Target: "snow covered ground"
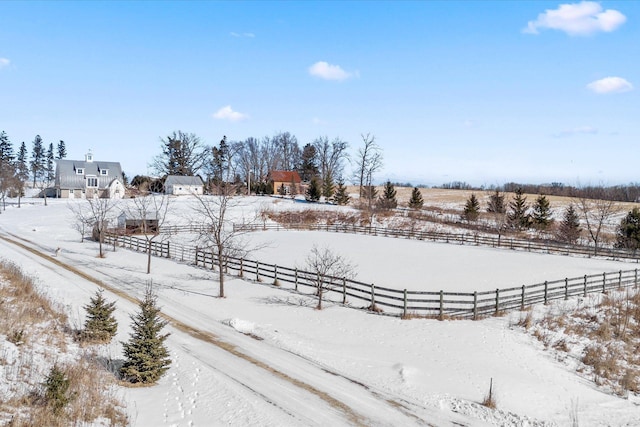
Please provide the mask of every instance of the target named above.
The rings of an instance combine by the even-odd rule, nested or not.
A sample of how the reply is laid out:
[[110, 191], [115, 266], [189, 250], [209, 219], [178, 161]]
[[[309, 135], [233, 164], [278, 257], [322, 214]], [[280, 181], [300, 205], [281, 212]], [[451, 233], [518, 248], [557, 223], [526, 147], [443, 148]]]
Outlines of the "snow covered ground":
[[[326, 310], [316, 311], [313, 300], [285, 289], [233, 279], [227, 280], [225, 300], [217, 298], [216, 273], [163, 259], [152, 259], [152, 274], [145, 274], [146, 256], [120, 248], [100, 260], [95, 242], [80, 243], [66, 200], [49, 200], [49, 206], [10, 208], [0, 215], [0, 235], [42, 252], [42, 257], [5, 240], [0, 240], [0, 256], [18, 263], [27, 273], [36, 275], [44, 292], [64, 306], [75, 325], [83, 324], [83, 308], [98, 285], [64, 268], [69, 265], [102, 282], [107, 288], [139, 298], [146, 284], [152, 281], [164, 313], [173, 319], [168, 344], [174, 362], [166, 376], [153, 388], [121, 389], [134, 426], [287, 425], [511, 425], [516, 426], [569, 425], [576, 416], [581, 425], [640, 426], [640, 410], [636, 396], [625, 399], [609, 395], [576, 374], [543, 349], [540, 343], [515, 326], [509, 316], [475, 321], [399, 320], [328, 304]], [[384, 286], [413, 289], [480, 290], [634, 268], [635, 264], [365, 236], [306, 232], [270, 232], [253, 234], [250, 238], [271, 243], [253, 257], [290, 266], [302, 263], [312, 243], [333, 247], [358, 264], [358, 279], [377, 282]], [[136, 303], [108, 291], [104, 297], [117, 301], [120, 328], [115, 342], [103, 350], [106, 357], [122, 358], [120, 341], [128, 339], [129, 315], [137, 310]], [[493, 412], [477, 404], [486, 396], [492, 378], [499, 409]], [[273, 199], [255, 198], [236, 215], [248, 215]], [[186, 217], [189, 199], [181, 199], [174, 204], [175, 219]], [[52, 257], [57, 247], [63, 248], [57, 258]]]

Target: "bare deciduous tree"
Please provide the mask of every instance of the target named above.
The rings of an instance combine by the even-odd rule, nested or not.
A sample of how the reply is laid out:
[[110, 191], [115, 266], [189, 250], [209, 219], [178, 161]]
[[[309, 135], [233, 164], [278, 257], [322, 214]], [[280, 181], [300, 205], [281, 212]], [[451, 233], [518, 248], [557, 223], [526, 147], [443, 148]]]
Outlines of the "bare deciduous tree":
[[104, 258], [104, 252], [103, 248], [104, 236], [109, 226], [110, 221], [114, 218], [113, 212], [116, 205], [116, 200], [105, 198], [88, 198], [86, 202], [85, 206], [76, 210], [76, 220], [78, 225], [81, 221], [86, 221], [86, 225], [93, 226], [92, 237], [99, 242], [99, 257]]
[[580, 197], [576, 203], [583, 217], [587, 233], [594, 244], [594, 256], [598, 255], [598, 250], [601, 244], [601, 235], [604, 227], [610, 219], [620, 211], [619, 205], [615, 202], [611, 200], [599, 199], [591, 199], [584, 197]]
[[[224, 299], [225, 295], [224, 289], [225, 279], [224, 275], [229, 261], [233, 258], [244, 258], [252, 250], [258, 249], [254, 246], [250, 247], [248, 240], [242, 237], [248, 232], [239, 229], [235, 229], [229, 217], [229, 209], [238, 207], [242, 200], [235, 196], [237, 190], [235, 185], [228, 184], [219, 186], [216, 190], [216, 195], [196, 195], [193, 210], [198, 217], [193, 220], [202, 226], [198, 241], [198, 247], [210, 250], [212, 254], [212, 266], [217, 265], [219, 276], [219, 297]], [[246, 223], [244, 217], [241, 222]]]
[[69, 202], [67, 206], [74, 216], [74, 222], [72, 225], [73, 228], [80, 233], [81, 237], [81, 243], [84, 242], [84, 238], [88, 229], [93, 225], [92, 214], [89, 208], [89, 205], [83, 202], [75, 202]]
[[362, 136], [364, 146], [358, 150], [355, 160], [357, 162], [354, 173], [359, 186], [359, 193], [361, 198], [365, 197], [368, 201], [367, 205], [370, 209], [373, 200], [375, 196], [373, 192], [372, 180], [375, 173], [382, 169], [383, 163], [382, 151], [375, 141], [375, 136], [368, 134]]
[[307, 271], [312, 275], [309, 279], [314, 282], [317, 290], [318, 302], [316, 308], [321, 311], [324, 291], [330, 290], [340, 283], [336, 282], [345, 279], [350, 279], [354, 277], [355, 266], [351, 264], [348, 260], [341, 255], [337, 254], [327, 247], [320, 248], [314, 245], [306, 259], [306, 265]]
[[348, 149], [348, 143], [336, 137], [331, 143], [325, 135], [324, 137], [320, 137], [313, 141], [313, 146], [315, 149], [315, 153], [317, 160], [317, 166], [322, 180], [326, 180], [328, 176], [334, 177], [338, 177], [342, 176], [343, 166], [344, 161], [348, 158], [347, 147]]
[[148, 196], [138, 197], [131, 199], [130, 204], [126, 209], [126, 213], [129, 218], [136, 221], [139, 228], [139, 232], [146, 241], [147, 259], [147, 274], [151, 273], [151, 259], [153, 242], [157, 240], [159, 237], [168, 238], [168, 234], [160, 234], [161, 228], [164, 224], [170, 208], [170, 199], [165, 195], [146, 195]]

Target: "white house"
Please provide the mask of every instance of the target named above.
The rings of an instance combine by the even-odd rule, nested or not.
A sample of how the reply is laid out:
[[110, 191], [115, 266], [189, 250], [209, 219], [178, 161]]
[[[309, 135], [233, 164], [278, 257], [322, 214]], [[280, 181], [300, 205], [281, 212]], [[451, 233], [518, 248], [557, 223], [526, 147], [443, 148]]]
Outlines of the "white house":
[[198, 176], [187, 176], [169, 175], [166, 179], [164, 184], [165, 194], [176, 195], [202, 195], [204, 186], [202, 179]]
[[124, 179], [120, 163], [116, 162], [112, 162], [94, 161], [93, 154], [90, 152], [85, 155], [85, 161], [60, 159], [56, 160], [56, 169], [54, 185], [56, 197], [63, 198], [93, 198], [93, 197], [118, 199], [125, 197]]

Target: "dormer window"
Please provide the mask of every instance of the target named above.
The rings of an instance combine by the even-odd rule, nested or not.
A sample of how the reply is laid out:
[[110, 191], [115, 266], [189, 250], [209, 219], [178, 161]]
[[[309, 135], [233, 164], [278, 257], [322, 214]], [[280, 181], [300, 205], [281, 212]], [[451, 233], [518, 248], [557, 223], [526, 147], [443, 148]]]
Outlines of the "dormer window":
[[100, 175], [103, 176], [108, 176], [108, 169], [100, 169]]
[[84, 173], [84, 168], [76, 168], [76, 174], [79, 175], [83, 175]]

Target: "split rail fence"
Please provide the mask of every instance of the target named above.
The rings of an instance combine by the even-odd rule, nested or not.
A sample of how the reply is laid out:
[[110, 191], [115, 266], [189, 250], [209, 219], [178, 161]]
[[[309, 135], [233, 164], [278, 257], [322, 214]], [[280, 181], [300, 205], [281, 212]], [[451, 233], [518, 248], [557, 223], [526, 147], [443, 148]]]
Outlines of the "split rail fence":
[[357, 234], [412, 239], [463, 245], [487, 246], [507, 249], [560, 254], [565, 255], [598, 256], [630, 260], [640, 263], [640, 252], [633, 250], [619, 249], [604, 247], [598, 247], [579, 245], [569, 245], [557, 242], [545, 240], [530, 240], [488, 236], [465, 233], [451, 233], [390, 228], [361, 226], [346, 224], [293, 224], [234, 224], [234, 230], [238, 231], [295, 230], [307, 230]]
[[[470, 318], [475, 319], [511, 310], [520, 310], [533, 305], [579, 296], [586, 297], [589, 293], [604, 292], [613, 289], [638, 288], [638, 269], [590, 275], [490, 291], [463, 293], [440, 291], [419, 291], [394, 289], [344, 278], [327, 276], [321, 277], [312, 272], [241, 258], [229, 257], [225, 263], [225, 273], [260, 282], [283, 286], [287, 285], [297, 292], [315, 295], [319, 282], [324, 290], [323, 294], [327, 299], [350, 307], [372, 310], [393, 316], [410, 316], [440, 318]], [[150, 247], [152, 255], [189, 263], [204, 268], [214, 270], [218, 263], [217, 256], [209, 250], [166, 242], [157, 242], [140, 237], [107, 233], [104, 242], [145, 253]]]

